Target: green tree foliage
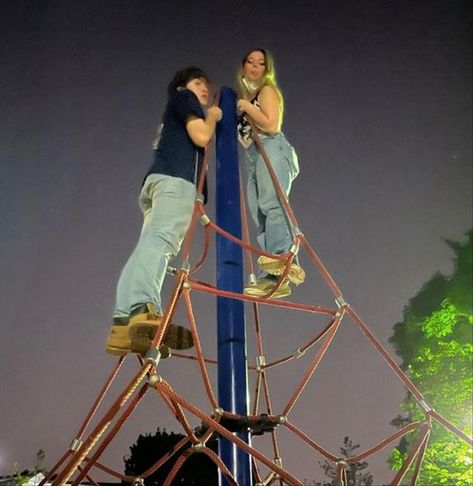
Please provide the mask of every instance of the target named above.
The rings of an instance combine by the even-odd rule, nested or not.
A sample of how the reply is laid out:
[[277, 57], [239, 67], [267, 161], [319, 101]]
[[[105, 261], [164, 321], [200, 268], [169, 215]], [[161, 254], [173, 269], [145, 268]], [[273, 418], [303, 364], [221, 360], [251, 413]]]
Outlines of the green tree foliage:
[[[419, 293], [410, 300], [403, 313], [403, 320], [394, 326], [394, 333], [390, 340], [402, 361], [401, 367], [406, 371], [429, 405], [466, 433], [472, 435], [473, 362], [473, 334], [472, 277], [473, 271], [472, 258], [473, 254], [472, 235], [470, 230], [465, 243], [446, 241], [454, 253], [454, 272], [449, 278], [438, 273], [425, 284]], [[473, 458], [471, 448], [465, 443], [439, 425], [434, 424], [417, 485], [473, 485]], [[401, 404], [405, 413], [392, 421], [392, 425], [399, 427], [411, 422], [423, 419], [423, 414], [409, 391]], [[415, 438], [415, 432], [404, 437], [391, 455], [390, 462], [392, 469], [399, 470]]]
[[[169, 433], [163, 428], [162, 432], [159, 427], [155, 434], [139, 435], [137, 442], [130, 447], [130, 455], [124, 459], [125, 465], [125, 474], [138, 477], [157, 462], [160, 458], [173, 449], [176, 444], [185, 436], [181, 434]], [[186, 461], [175, 478], [172, 484], [183, 484], [191, 486], [209, 486], [218, 484], [217, 466], [203, 453], [193, 453]], [[181, 453], [189, 448], [189, 443], [181, 449], [168, 461], [154, 473], [144, 480], [146, 486], [157, 485], [162, 485]], [[207, 442], [208, 447], [216, 452], [217, 446], [216, 439]]]
[[39, 473], [44, 473], [47, 471], [43, 465], [46, 455], [43, 449], [39, 449], [36, 454], [35, 459], [34, 465], [25, 469], [22, 471], [20, 471], [19, 465], [16, 461], [14, 464], [14, 469], [13, 478], [14, 476], [13, 484], [17, 486], [22, 486], [26, 484], [31, 478]]
[[[364, 470], [368, 467], [368, 463], [365, 461], [349, 464], [346, 470], [347, 482], [346, 486], [371, 486], [374, 484], [373, 476], [368, 472]], [[340, 449], [340, 458], [348, 459], [356, 455], [355, 451], [361, 446], [358, 444], [353, 444], [353, 441], [347, 436], [343, 440], [343, 445]], [[326, 460], [322, 463], [320, 463], [325, 475], [332, 479], [330, 482], [324, 482], [322, 486], [330, 486], [338, 483], [336, 478], [337, 474], [337, 467], [331, 462]]]

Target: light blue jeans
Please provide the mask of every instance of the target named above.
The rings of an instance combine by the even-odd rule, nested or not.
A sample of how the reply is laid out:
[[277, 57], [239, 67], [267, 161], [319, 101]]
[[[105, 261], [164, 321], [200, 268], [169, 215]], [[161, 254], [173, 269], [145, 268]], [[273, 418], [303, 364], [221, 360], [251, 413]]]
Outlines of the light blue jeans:
[[143, 225], [138, 242], [121, 273], [117, 286], [116, 301], [114, 317], [127, 316], [135, 308], [144, 303], [151, 303], [155, 304], [157, 312], [162, 313], [160, 294], [169, 261], [178, 253], [187, 230], [190, 224], [196, 196], [196, 186], [190, 182], [180, 178], [159, 174], [150, 174], [146, 179], [139, 197], [139, 205], [143, 215]]
[[[245, 151], [245, 159], [248, 176], [247, 194], [249, 211], [257, 227], [257, 240], [260, 247], [265, 251], [275, 254], [280, 254], [289, 250], [292, 245], [294, 233], [283, 206], [280, 201], [263, 157], [254, 143]], [[298, 157], [294, 149], [288, 142], [282, 132], [271, 136], [260, 137], [284, 193], [288, 198], [292, 183], [299, 173]]]

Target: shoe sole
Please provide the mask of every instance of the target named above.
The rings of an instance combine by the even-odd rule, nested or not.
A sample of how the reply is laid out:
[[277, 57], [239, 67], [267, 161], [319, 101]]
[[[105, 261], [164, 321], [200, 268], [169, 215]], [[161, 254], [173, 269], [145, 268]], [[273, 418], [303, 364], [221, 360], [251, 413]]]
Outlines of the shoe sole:
[[124, 356], [130, 352], [131, 352], [131, 350], [127, 348], [116, 347], [112, 346], [107, 346], [106, 348], [106, 352], [113, 355], [120, 356], [120, 357]]
[[[159, 327], [158, 321], [154, 320], [144, 320], [144, 321], [132, 323], [129, 327], [129, 336], [131, 343], [130, 347], [132, 352], [143, 354], [149, 349]], [[167, 332], [161, 344], [163, 344], [172, 349], [180, 350], [193, 348], [194, 344], [192, 334], [189, 329], [174, 324], [170, 324]]]
[[[283, 274], [285, 267], [285, 260], [269, 259], [263, 256], [258, 259], [258, 264], [261, 269], [272, 275], [279, 276]], [[287, 276], [288, 280], [295, 285], [299, 285], [305, 281], [305, 272], [303, 268], [296, 264], [292, 263], [289, 269]]]
[[[265, 291], [263, 291], [259, 289], [255, 288], [248, 287], [244, 289], [244, 294], [246, 295], [250, 295], [250, 296], [263, 298], [269, 294], [271, 290]], [[287, 297], [291, 295], [291, 291], [287, 292], [279, 292], [279, 290], [277, 290], [277, 291], [267, 298], [276, 298], [274, 299]]]
[[[106, 349], [107, 353], [121, 357], [125, 356], [127, 354], [132, 352], [131, 349], [127, 349], [110, 346], [109, 345]], [[170, 347], [164, 344], [162, 344], [159, 349], [161, 355], [161, 359], [166, 359], [170, 357], [172, 355]]]

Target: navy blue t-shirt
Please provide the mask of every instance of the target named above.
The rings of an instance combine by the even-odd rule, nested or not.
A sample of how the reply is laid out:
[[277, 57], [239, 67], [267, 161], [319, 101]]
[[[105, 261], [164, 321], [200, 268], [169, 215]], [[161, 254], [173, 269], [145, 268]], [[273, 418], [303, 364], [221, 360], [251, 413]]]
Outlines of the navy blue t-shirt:
[[205, 119], [205, 115], [196, 95], [189, 89], [177, 90], [170, 94], [162, 120], [163, 126], [158, 146], [154, 154], [154, 160], [151, 167], [146, 176], [153, 173], [157, 173], [182, 178], [197, 185], [204, 156], [204, 148], [198, 146], [193, 143], [186, 130], [186, 124], [190, 116]]

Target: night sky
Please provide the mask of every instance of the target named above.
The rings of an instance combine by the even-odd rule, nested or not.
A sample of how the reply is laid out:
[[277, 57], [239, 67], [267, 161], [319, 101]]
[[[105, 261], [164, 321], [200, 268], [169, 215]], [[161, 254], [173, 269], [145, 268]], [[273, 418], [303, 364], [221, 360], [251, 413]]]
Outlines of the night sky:
[[[464, 0], [235, 2], [221, 1], [0, 1], [0, 205], [1, 217], [0, 264], [1, 381], [0, 474], [11, 474], [15, 460], [24, 468], [32, 463], [37, 449], [44, 449], [49, 467], [65, 452], [114, 363], [114, 358], [104, 353], [118, 275], [137, 238], [141, 220], [136, 201], [142, 179], [151, 161], [151, 141], [165, 105], [167, 83], [176, 70], [195, 63], [208, 71], [216, 87], [233, 85], [234, 75], [244, 51], [259, 45], [274, 52], [278, 77], [286, 102], [285, 133], [300, 155], [301, 173], [294, 185], [290, 200], [304, 232], [350, 303], [392, 354], [388, 339], [407, 302], [436, 271], [451, 273], [453, 254], [443, 239], [460, 240], [472, 222], [471, 121], [471, 3]], [[405, 389], [348, 318], [291, 417], [310, 436], [336, 454], [346, 434], [365, 449], [395, 431], [388, 423], [398, 414]], [[305, 342], [327, 321], [307, 315], [263, 310], [263, 326], [268, 357], [278, 357]], [[118, 467], [139, 433], [154, 432], [158, 426], [181, 431], [161, 402], [149, 393], [102, 461]], [[210, 411], [194, 365], [173, 359], [162, 363], [161, 374], [188, 399]], [[323, 475], [315, 455], [283, 434], [283, 464], [300, 479], [320, 480]], [[280, 410], [310, 361], [306, 356], [270, 375], [275, 411]], [[300, 263], [307, 268], [307, 282], [292, 293], [295, 301], [334, 306], [332, 296], [302, 251]], [[207, 355], [215, 357], [215, 299], [193, 293], [198, 323]], [[385, 463], [386, 452], [368, 460], [378, 485], [393, 477]], [[214, 282], [213, 251], [198, 278]], [[131, 355], [113, 397], [137, 368]], [[254, 364], [254, 335], [248, 318], [250, 358]], [[210, 170], [210, 190], [214, 185], [213, 161]], [[182, 308], [176, 318], [185, 324]], [[207, 210], [214, 214], [213, 196]]]

